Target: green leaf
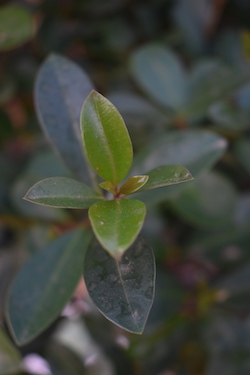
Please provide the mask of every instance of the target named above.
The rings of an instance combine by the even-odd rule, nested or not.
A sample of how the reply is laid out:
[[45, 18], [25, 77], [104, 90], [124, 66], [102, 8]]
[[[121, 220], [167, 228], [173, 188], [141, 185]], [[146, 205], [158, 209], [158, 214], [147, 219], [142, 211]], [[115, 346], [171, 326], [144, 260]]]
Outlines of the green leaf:
[[234, 213], [236, 208], [237, 196], [235, 189], [230, 180], [226, 179], [224, 176], [214, 172], [209, 172], [188, 185], [180, 194], [178, 197], [171, 199], [170, 203], [172, 208], [184, 219], [198, 227], [208, 228], [216, 228], [227, 225], [233, 222], [234, 218]]
[[0, 51], [8, 50], [19, 46], [31, 39], [34, 35], [35, 29], [33, 21], [31, 16], [29, 12], [22, 8], [18, 6], [6, 6], [0, 8]]
[[95, 241], [88, 251], [86, 255], [84, 266], [84, 277], [89, 294], [96, 306], [105, 317], [122, 328], [135, 333], [141, 334], [144, 329], [154, 297], [155, 271], [155, 262], [152, 250], [142, 238], [138, 238], [134, 244], [129, 248], [120, 261], [116, 260], [103, 250], [99, 244]]
[[98, 201], [104, 199], [88, 186], [72, 179], [61, 177], [51, 177], [38, 182], [33, 186], [29, 190], [25, 196], [24, 199], [30, 202], [46, 206], [65, 208], [87, 208]]
[[92, 84], [86, 74], [75, 64], [69, 60], [61, 56], [52, 54], [46, 60], [40, 69], [35, 85], [35, 102], [39, 120], [42, 128], [52, 145], [62, 158], [67, 165], [76, 175], [81, 181], [88, 182], [88, 167], [85, 160], [82, 147], [79, 125], [79, 120], [82, 103], [93, 88]]
[[103, 189], [113, 194], [115, 194], [115, 187], [112, 183], [108, 181], [105, 181], [99, 184], [99, 186]]
[[[231, 101], [220, 101], [216, 103], [209, 108], [208, 114], [211, 119], [215, 124], [223, 129], [235, 131], [241, 131], [248, 128], [249, 123], [250, 119], [250, 112], [242, 109], [234, 105]], [[231, 100], [232, 101], [232, 97]]]
[[46, 346], [45, 351], [45, 357], [48, 362], [51, 369], [53, 375], [82, 375], [86, 374], [83, 362], [81, 358], [71, 350], [65, 346], [53, 340], [49, 342]]
[[181, 65], [179, 60], [172, 51], [159, 45], [154, 45], [152, 44], [135, 51], [131, 59], [131, 66], [132, 74], [139, 84], [149, 95], [153, 99], [163, 106], [175, 109], [182, 107], [186, 103], [188, 96], [186, 75]]
[[250, 139], [248, 138], [244, 138], [246, 139], [241, 139], [235, 143], [234, 147], [234, 151], [237, 157], [242, 164], [244, 166], [248, 173], [250, 173]]
[[12, 374], [18, 372], [21, 368], [20, 363], [21, 365], [21, 356], [19, 353], [7, 337], [2, 329], [0, 327], [0, 375], [5, 375]]
[[14, 338], [17, 343], [21, 345], [28, 343], [49, 326], [59, 314], [70, 298], [76, 287], [81, 277], [85, 252], [91, 237], [90, 232], [82, 230], [76, 230], [68, 233], [48, 244], [49, 245], [33, 256], [24, 266], [17, 275], [10, 290], [7, 306], [7, 319]]
[[[195, 178], [210, 169], [219, 159], [225, 150], [227, 143], [224, 138], [211, 132], [200, 130], [185, 130], [181, 131], [172, 131], [162, 136], [143, 149], [137, 155], [132, 172], [134, 174], [142, 173], [146, 175], [148, 171], [158, 167], [160, 165], [176, 164], [185, 166]], [[152, 190], [145, 191], [140, 193], [139, 199], [141, 199], [149, 205], [163, 201], [175, 195], [185, 187], [185, 184], [180, 184], [177, 186], [169, 186], [160, 188], [157, 192], [157, 194]]]
[[81, 117], [81, 126], [83, 145], [89, 162], [95, 171], [104, 179], [111, 182], [114, 185], [116, 185], [125, 178], [131, 166], [133, 157], [133, 153], [131, 141], [125, 124], [121, 116], [115, 107], [105, 98], [100, 94], [94, 91], [92, 92], [85, 101], [82, 108]]
[[11, 202], [21, 215], [26, 217], [40, 219], [48, 221], [66, 221], [68, 213], [64, 210], [61, 209], [32, 204], [22, 199], [30, 187], [40, 180], [50, 177], [57, 177], [59, 176], [70, 177], [70, 175], [60, 160], [51, 149], [40, 151], [31, 158], [28, 164], [11, 186]]
[[120, 200], [114, 200], [102, 202], [98, 202], [91, 206], [89, 210], [89, 216], [95, 235], [101, 244], [114, 258], [119, 259], [130, 245], [131, 246], [139, 233], [143, 224], [146, 212], [146, 208], [143, 202], [135, 200], [127, 200], [124, 199]]
[[121, 186], [120, 191], [121, 194], [126, 194], [124, 195], [132, 194], [143, 187], [147, 182], [148, 180], [148, 176], [146, 175], [143, 175], [139, 176], [135, 176], [131, 177]]
[[[207, 75], [206, 79], [202, 79], [200, 83], [200, 90], [196, 89], [196, 93], [193, 98], [191, 97], [190, 103], [181, 109], [181, 115], [189, 120], [198, 119], [203, 116], [207, 114], [208, 110], [211, 106], [215, 104], [219, 101], [223, 100], [233, 93], [241, 87], [250, 81], [250, 69], [246, 66], [239, 70], [239, 67], [232, 67], [218, 64], [217, 68], [215, 67], [214, 71]], [[220, 83], [218, 86], [218, 81]]]
[[164, 165], [166, 166], [161, 166], [154, 169], [148, 172], [147, 171], [148, 178], [149, 177], [147, 182], [146, 183], [140, 190], [141, 191], [153, 189], [165, 186], [176, 184], [193, 180], [193, 177], [189, 171], [184, 167], [176, 165]]

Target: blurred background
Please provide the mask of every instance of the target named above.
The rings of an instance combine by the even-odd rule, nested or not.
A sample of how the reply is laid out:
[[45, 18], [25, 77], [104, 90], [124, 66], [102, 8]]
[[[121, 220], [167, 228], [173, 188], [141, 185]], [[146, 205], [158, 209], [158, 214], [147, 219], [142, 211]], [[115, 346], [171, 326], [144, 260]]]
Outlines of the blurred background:
[[[0, 374], [67, 375], [218, 375], [250, 374], [250, 82], [250, 2], [245, 0], [21, 0], [0, 2]], [[144, 233], [154, 250], [157, 267], [156, 296], [143, 336], [132, 335], [109, 323], [91, 304], [83, 280], [79, 285], [71, 301], [54, 324], [29, 345], [17, 349], [13, 343], [4, 316], [6, 294], [13, 277], [25, 261], [80, 218], [80, 214], [69, 210], [51, 209], [33, 205], [21, 199], [29, 187], [42, 178], [56, 176], [70, 176], [70, 172], [52, 149], [40, 129], [33, 98], [34, 85], [39, 68], [51, 52], [68, 57], [87, 73], [97, 90], [109, 98], [122, 114], [130, 132], [138, 165], [150, 165], [153, 158], [159, 166], [163, 161], [188, 166], [196, 179], [182, 187], [151, 192], [143, 198], [148, 205], [148, 213]]]

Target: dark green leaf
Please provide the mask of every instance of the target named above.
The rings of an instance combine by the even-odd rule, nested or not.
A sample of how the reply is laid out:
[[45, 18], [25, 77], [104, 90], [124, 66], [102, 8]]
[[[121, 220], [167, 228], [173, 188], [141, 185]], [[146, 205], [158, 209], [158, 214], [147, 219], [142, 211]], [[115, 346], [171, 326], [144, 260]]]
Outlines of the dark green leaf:
[[86, 248], [88, 247], [90, 239], [90, 235], [89, 231], [77, 230], [68, 233], [48, 244], [48, 246], [33, 256], [28, 262], [20, 271], [14, 281], [9, 293], [7, 308], [7, 319], [16, 342], [21, 345], [25, 344], [33, 339], [47, 327], [59, 314], [68, 301], [74, 291], [81, 276]]
[[209, 172], [188, 185], [185, 189], [181, 191], [180, 195], [176, 198], [171, 199], [171, 206], [178, 214], [189, 222], [199, 227], [212, 228], [229, 224], [233, 222], [237, 199], [236, 191], [230, 180], [228, 180], [223, 176], [214, 172]]
[[126, 194], [124, 195], [132, 194], [143, 187], [147, 182], [148, 180], [148, 176], [146, 175], [143, 175], [139, 176], [135, 176], [131, 177], [121, 186], [120, 191], [121, 194]]
[[0, 375], [4, 375], [13, 374], [17, 372], [21, 369], [21, 356], [13, 345], [7, 337], [1, 328], [0, 329]]
[[156, 101], [163, 106], [175, 109], [179, 108], [184, 105], [188, 97], [186, 75], [178, 59], [172, 51], [159, 45], [148, 45], [138, 50], [132, 55], [131, 64], [131, 69], [134, 77], [142, 88]]
[[31, 15], [24, 9], [18, 6], [7, 6], [0, 8], [0, 51], [8, 50], [17, 47], [31, 39], [34, 35], [35, 30], [33, 21]]
[[71, 350], [65, 346], [56, 342], [57, 341], [52, 341], [46, 347], [46, 358], [49, 364], [52, 371], [53, 375], [84, 375], [85, 373], [83, 362], [81, 358]]
[[133, 155], [132, 144], [125, 124], [121, 116], [115, 107], [105, 98], [100, 94], [94, 91], [92, 92], [85, 101], [82, 108], [81, 117], [81, 125], [83, 145], [89, 162], [95, 171], [104, 179], [116, 185], [125, 178], [131, 166]]
[[235, 106], [232, 102], [228, 101], [219, 101], [210, 107], [208, 114], [211, 119], [215, 124], [224, 129], [236, 131], [240, 131], [245, 129], [248, 127], [250, 119], [250, 112], [239, 108]]
[[[181, 116], [190, 120], [194, 119], [199, 118], [207, 114], [209, 108], [217, 102], [226, 98], [237, 90], [245, 84], [250, 81], [250, 68], [244, 67], [239, 70], [237, 66], [237, 68], [224, 65], [220, 64], [212, 73], [208, 74], [206, 79], [201, 80], [200, 84], [200, 88], [190, 102], [185, 108], [181, 109]], [[218, 86], [218, 81], [220, 83]]]
[[149, 176], [148, 180], [145, 185], [140, 188], [140, 191], [148, 190], [166, 186], [176, 184], [193, 180], [193, 178], [189, 171], [184, 167], [176, 165], [164, 165], [166, 166], [161, 166], [154, 169], [148, 172], [147, 171], [148, 178]]
[[105, 317], [114, 323], [129, 331], [140, 334], [143, 332], [145, 324], [147, 320], [154, 296], [155, 272], [155, 264], [153, 252], [147, 244], [142, 238], [138, 238], [136, 242], [129, 248], [120, 261], [117, 261], [101, 248], [101, 246], [95, 241], [88, 251], [85, 259], [84, 272], [84, 277], [90, 296], [97, 307]]
[[42, 66], [37, 77], [35, 87], [35, 98], [36, 108], [41, 126], [53, 146], [60, 155], [71, 170], [84, 182], [88, 182], [88, 177], [87, 166], [84, 158], [80, 135], [79, 120], [81, 108], [83, 101], [93, 88], [92, 84], [87, 76], [79, 67], [69, 60], [61, 56], [53, 54], [49, 56]]
[[40, 181], [30, 188], [26, 195], [25, 195], [24, 199], [33, 203], [48, 206], [66, 208], [87, 208], [98, 201], [104, 199], [88, 186], [84, 184], [74, 180], [68, 178], [60, 177], [51, 177]]
[[236, 155], [246, 169], [249, 174], [250, 172], [250, 140], [246, 138], [245, 139], [241, 139], [235, 143], [234, 150], [236, 154]]
[[100, 202], [98, 202], [91, 206], [89, 210], [89, 216], [95, 235], [105, 249], [115, 258], [119, 259], [128, 247], [132, 245], [140, 231], [143, 224], [146, 212], [146, 208], [143, 202], [135, 200], [130, 200], [123, 199], [119, 200], [115, 200]]

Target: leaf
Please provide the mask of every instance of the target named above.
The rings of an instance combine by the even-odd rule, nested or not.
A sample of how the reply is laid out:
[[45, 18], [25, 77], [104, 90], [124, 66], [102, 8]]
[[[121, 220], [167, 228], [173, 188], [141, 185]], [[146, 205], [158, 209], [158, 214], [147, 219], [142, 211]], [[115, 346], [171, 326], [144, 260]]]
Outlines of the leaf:
[[97, 307], [105, 317], [117, 325], [131, 332], [141, 334], [144, 329], [154, 297], [155, 273], [155, 262], [153, 252], [146, 242], [142, 238], [138, 238], [134, 244], [129, 248], [120, 261], [116, 260], [103, 250], [99, 244], [95, 241], [88, 251], [86, 255], [84, 267], [84, 276], [86, 285], [90, 296]]
[[8, 50], [19, 46], [31, 39], [34, 35], [35, 29], [33, 21], [31, 16], [29, 12], [22, 8], [18, 6], [6, 6], [0, 8], [0, 51]]
[[22, 345], [28, 343], [48, 327], [59, 314], [70, 298], [76, 287], [81, 277], [85, 252], [90, 240], [90, 232], [82, 230], [76, 230], [65, 234], [47, 245], [46, 247], [31, 258], [18, 273], [10, 290], [7, 306], [7, 319], [14, 338], [17, 344]]
[[64, 345], [58, 343], [54, 340], [49, 342], [50, 343], [46, 345], [45, 352], [46, 361], [47, 360], [52, 371], [53, 375], [84, 375], [85, 371], [83, 362], [81, 358], [71, 350]]
[[237, 157], [249, 174], [250, 172], [250, 139], [248, 138], [244, 138], [237, 141], [234, 146], [234, 151]]
[[89, 210], [89, 217], [95, 234], [98, 240], [104, 248], [108, 251], [110, 255], [119, 260], [123, 254], [135, 240], [140, 231], [143, 224], [146, 212], [146, 208], [143, 202], [135, 200], [127, 200], [123, 199], [121, 200], [114, 200], [102, 202], [98, 202], [91, 206]]
[[220, 101], [209, 107], [208, 114], [212, 121], [218, 126], [226, 130], [241, 131], [248, 128], [250, 117], [250, 112], [242, 109], [238, 108], [233, 104], [229, 102], [225, 101]]
[[131, 59], [131, 70], [135, 79], [142, 88], [147, 92], [149, 96], [164, 107], [169, 107], [175, 109], [182, 107], [186, 103], [188, 96], [186, 75], [178, 59], [172, 51], [160, 45], [150, 44], [135, 51]]
[[30, 202], [46, 206], [65, 208], [87, 208], [96, 202], [104, 199], [88, 186], [72, 179], [61, 177], [51, 177], [38, 182], [33, 186], [29, 190], [25, 195], [24, 199]]
[[7, 337], [2, 329], [0, 327], [0, 375], [5, 375], [12, 374], [18, 372], [18, 370], [21, 370], [21, 356], [14, 346]]
[[120, 190], [120, 194], [126, 194], [124, 195], [132, 194], [143, 187], [147, 182], [148, 180], [148, 176], [146, 175], [143, 175], [139, 176], [135, 176], [131, 177], [121, 186]]
[[178, 197], [171, 199], [170, 203], [172, 208], [185, 220], [198, 227], [212, 228], [216, 228], [227, 225], [233, 222], [235, 209], [236, 209], [237, 195], [235, 189], [230, 180], [227, 180], [224, 176], [214, 172], [209, 172], [196, 180], [183, 190]]
[[184, 167], [176, 165], [164, 165], [166, 166], [161, 166], [154, 169], [148, 172], [147, 171], [148, 178], [149, 176], [148, 180], [144, 186], [141, 187], [139, 191], [141, 191], [153, 189], [165, 186], [176, 184], [193, 180], [193, 178], [189, 171]]
[[113, 194], [115, 194], [115, 187], [112, 183], [108, 181], [105, 181], [99, 184], [99, 186], [103, 189]]
[[131, 166], [133, 157], [133, 153], [131, 141], [125, 124], [121, 116], [115, 107], [105, 98], [100, 94], [94, 91], [92, 92], [85, 101], [82, 108], [81, 117], [81, 126], [83, 145], [89, 162], [95, 171], [104, 179], [109, 181], [114, 185], [116, 185], [125, 178]]
[[35, 99], [36, 109], [40, 124], [45, 134], [54, 148], [60, 155], [69, 168], [73, 171], [81, 181], [88, 182], [88, 168], [84, 157], [81, 140], [79, 125], [79, 120], [82, 103], [93, 88], [92, 84], [86, 74], [74, 63], [62, 56], [52, 54], [46, 60], [41, 67], [35, 83]]
[[[143, 149], [137, 154], [132, 171], [133, 174], [143, 173], [144, 174], [160, 165], [176, 164], [185, 166], [195, 178], [210, 169], [219, 159], [225, 150], [227, 143], [224, 138], [211, 132], [200, 130], [185, 130], [181, 131], [172, 131], [162, 136]], [[155, 204], [168, 199], [183, 189], [186, 186], [181, 184], [177, 186], [169, 186], [160, 188], [156, 193], [151, 190], [140, 193], [139, 199], [141, 199], [149, 205]]]
[[66, 177], [70, 177], [70, 175], [59, 158], [55, 154], [51, 149], [47, 149], [38, 152], [34, 155], [20, 175], [16, 171], [17, 178], [11, 188], [11, 201], [14, 207], [20, 212], [22, 216], [50, 221], [66, 221], [68, 213], [64, 210], [46, 207], [39, 205], [35, 205], [22, 199], [30, 187], [40, 180], [50, 177], [56, 177], [61, 176]]
[[[179, 114], [183, 117], [188, 119], [188, 122], [206, 115], [210, 107], [215, 104], [219, 101], [224, 100], [234, 93], [237, 90], [250, 81], [250, 69], [246, 66], [239, 70], [239, 67], [232, 67], [225, 65], [221, 64], [212, 72], [205, 78], [200, 82], [200, 90], [197, 90], [197, 94], [191, 99], [189, 104], [182, 108]], [[220, 83], [218, 86], [218, 81]]]

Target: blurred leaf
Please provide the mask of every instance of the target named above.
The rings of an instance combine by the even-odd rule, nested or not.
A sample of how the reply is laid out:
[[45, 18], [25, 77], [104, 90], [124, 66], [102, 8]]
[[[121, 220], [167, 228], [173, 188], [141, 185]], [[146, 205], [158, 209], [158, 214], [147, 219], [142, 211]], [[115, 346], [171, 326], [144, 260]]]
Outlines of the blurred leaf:
[[154, 100], [164, 107], [175, 109], [182, 107], [186, 103], [188, 96], [186, 75], [180, 62], [173, 52], [160, 45], [155, 45], [147, 45], [135, 51], [131, 58], [131, 68], [133, 76], [138, 83], [146, 92]]
[[33, 21], [29, 12], [22, 8], [18, 6], [13, 5], [11, 6], [5, 6], [0, 8], [0, 50], [3, 51], [11, 49], [19, 46], [31, 39], [34, 35], [35, 30], [34, 26]]
[[249, 125], [250, 117], [250, 112], [248, 112], [236, 107], [233, 103], [231, 104], [225, 101], [219, 101], [210, 107], [208, 113], [213, 122], [218, 125], [222, 128], [230, 130], [238, 131], [246, 129]]
[[[207, 78], [202, 81], [200, 86], [199, 95], [197, 95], [192, 99], [191, 97], [189, 104], [182, 108], [179, 114], [190, 121], [194, 120], [203, 116], [207, 114], [208, 109], [214, 104], [221, 100], [223, 100], [233, 93], [245, 84], [250, 81], [250, 69], [246, 66], [239, 70], [238, 67], [234, 67], [223, 65], [218, 64], [217, 68], [208, 74]], [[220, 83], [218, 86], [218, 82]]]
[[183, 39], [184, 39], [189, 50], [194, 53], [201, 53], [205, 46], [206, 42], [206, 38], [205, 32], [206, 28], [209, 24], [213, 15], [213, 3], [208, 2], [205, 0], [179, 0], [175, 5], [173, 12], [173, 16], [176, 23], [178, 27], [182, 32]]
[[62, 210], [32, 204], [22, 199], [30, 187], [40, 180], [47, 177], [68, 176], [70, 175], [61, 162], [52, 151], [45, 150], [37, 153], [33, 157], [29, 162], [27, 166], [11, 187], [11, 199], [14, 206], [18, 209], [20, 213], [26, 217], [37, 218], [45, 220], [65, 220], [67, 216], [66, 212]]
[[233, 222], [234, 214], [237, 200], [237, 196], [234, 187], [231, 183], [232, 182], [216, 172], [209, 172], [193, 182], [189, 184], [189, 186], [182, 190], [179, 196], [175, 199], [170, 200], [171, 206], [182, 218], [199, 227], [212, 228], [229, 224]]
[[242, 138], [235, 143], [234, 148], [235, 153], [239, 160], [243, 165], [249, 174], [250, 172], [250, 140], [248, 139], [244, 139]]
[[50, 243], [42, 250], [33, 256], [28, 262], [20, 271], [14, 281], [9, 293], [7, 308], [7, 319], [16, 342], [20, 345], [28, 343], [46, 328], [59, 314], [73, 293], [79, 281], [82, 272], [84, 256], [90, 240], [90, 232], [81, 230], [75, 230], [62, 236]]
[[72, 179], [61, 177], [51, 177], [43, 180], [37, 183], [29, 189], [24, 198], [26, 200], [38, 204], [46, 206], [58, 207], [65, 208], [87, 208], [96, 202], [97, 202], [103, 198], [89, 187], [89, 186]]
[[125, 124], [121, 116], [115, 107], [105, 98], [100, 94], [94, 91], [93, 91], [84, 102], [81, 114], [81, 125], [83, 145], [89, 162], [93, 168], [103, 179], [107, 180], [116, 185], [126, 177], [132, 163], [133, 153], [131, 141]]
[[217, 56], [218, 56], [228, 63], [239, 66], [240, 67], [245, 64], [245, 59], [243, 47], [243, 44], [240, 37], [240, 32], [236, 29], [228, 28], [223, 30], [218, 36], [215, 41], [215, 51]]
[[196, 62], [192, 68], [190, 74], [188, 82], [189, 86], [189, 91], [192, 97], [192, 101], [194, 98], [198, 98], [201, 93], [209, 86], [210, 86], [211, 79], [213, 79], [213, 75], [220, 69], [222, 69], [223, 65], [223, 63], [218, 60], [212, 59], [203, 59], [203, 60]]
[[153, 252], [144, 240], [139, 238], [127, 251], [119, 262], [112, 258], [96, 241], [88, 251], [85, 259], [84, 272], [84, 277], [90, 296], [97, 307], [104, 316], [122, 328], [135, 333], [141, 334], [144, 329], [152, 303], [154, 296], [155, 270], [155, 264]]
[[[135, 159], [134, 166], [132, 169], [133, 174], [147, 173], [147, 171], [166, 164], [175, 164], [185, 166], [195, 178], [211, 168], [219, 159], [225, 150], [227, 144], [225, 139], [215, 134], [206, 131], [192, 130], [188, 130], [184, 131], [175, 131], [169, 132], [141, 150]], [[186, 186], [181, 184], [177, 186], [169, 186], [158, 189], [157, 194], [153, 190], [142, 192], [139, 197], [145, 202], [150, 205], [163, 201], [176, 194]]]
[[93, 88], [92, 84], [86, 74], [74, 63], [62, 56], [52, 54], [46, 60], [42, 66], [37, 77], [35, 87], [35, 99], [36, 107], [40, 123], [44, 132], [47, 136], [55, 149], [60, 155], [71, 170], [84, 182], [88, 182], [88, 177], [87, 168], [82, 149], [79, 124], [80, 113], [82, 104], [84, 100]]
[[54, 341], [52, 341], [46, 348], [46, 359], [48, 362], [52, 371], [53, 375], [84, 375], [85, 373], [83, 362], [75, 353], [65, 346]]
[[147, 171], [148, 180], [145, 185], [144, 184], [140, 190], [141, 191], [148, 190], [166, 186], [180, 183], [188, 181], [193, 180], [193, 178], [189, 171], [184, 167], [176, 165], [164, 165], [166, 166], [161, 166], [154, 169], [148, 172]]
[[98, 202], [91, 206], [89, 210], [89, 216], [95, 235], [103, 247], [108, 251], [110, 255], [119, 260], [127, 248], [132, 245], [139, 233], [142, 227], [146, 212], [145, 204], [142, 201], [121, 199], [122, 200], [114, 200], [102, 202]]
[[143, 175], [139, 176], [135, 176], [131, 177], [121, 186], [120, 190], [120, 194], [126, 194], [124, 195], [132, 194], [143, 187], [147, 182], [148, 180], [148, 176], [146, 175]]
[[2, 329], [0, 327], [0, 375], [4, 375], [13, 374], [19, 372], [21, 368], [20, 363], [21, 365], [21, 356], [14, 346], [7, 337]]

